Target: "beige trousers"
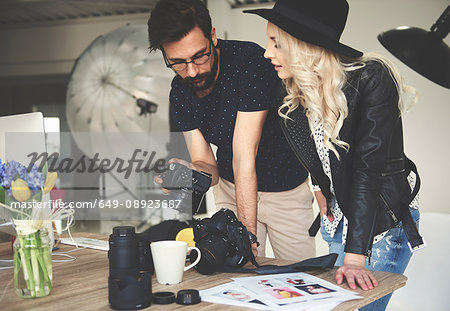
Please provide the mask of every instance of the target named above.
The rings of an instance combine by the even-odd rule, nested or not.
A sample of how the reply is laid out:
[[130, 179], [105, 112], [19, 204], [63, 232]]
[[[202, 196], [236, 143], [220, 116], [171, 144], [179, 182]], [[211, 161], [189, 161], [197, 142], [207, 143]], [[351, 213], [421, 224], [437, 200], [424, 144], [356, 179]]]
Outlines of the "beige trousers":
[[[269, 238], [274, 254], [276, 258], [298, 261], [316, 256], [315, 246], [315, 242], [314, 238], [309, 236], [308, 230], [313, 221], [313, 213], [312, 204], [314, 199], [307, 180], [302, 184], [291, 190], [280, 192], [257, 192], [257, 199], [258, 206], [257, 213], [257, 238], [260, 243], [258, 250], [258, 256], [265, 256], [266, 239]], [[217, 209], [226, 208], [233, 210], [236, 214], [235, 188], [234, 184], [220, 178], [219, 182], [213, 189], [214, 196]]]

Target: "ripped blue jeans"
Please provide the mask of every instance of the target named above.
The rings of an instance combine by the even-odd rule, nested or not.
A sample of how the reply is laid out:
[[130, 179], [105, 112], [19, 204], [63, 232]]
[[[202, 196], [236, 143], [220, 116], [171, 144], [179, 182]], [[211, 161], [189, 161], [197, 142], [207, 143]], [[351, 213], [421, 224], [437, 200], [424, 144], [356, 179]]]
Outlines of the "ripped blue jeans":
[[[389, 230], [383, 238], [372, 246], [372, 254], [369, 265], [366, 258], [366, 267], [370, 270], [382, 271], [403, 274], [408, 264], [412, 254], [408, 246], [408, 241], [404, 232], [401, 222], [399, 225]], [[345, 245], [342, 244], [342, 237], [343, 219], [337, 227], [334, 237], [331, 237], [324, 228], [322, 220], [321, 223], [321, 233], [324, 241], [328, 243], [330, 253], [336, 253], [339, 255], [335, 265], [342, 266], [344, 259], [344, 251]], [[392, 295], [391, 293], [375, 301], [364, 307], [359, 309], [361, 311], [379, 311], [385, 310]], [[414, 221], [418, 227], [420, 215], [419, 210], [410, 208], [411, 214]]]

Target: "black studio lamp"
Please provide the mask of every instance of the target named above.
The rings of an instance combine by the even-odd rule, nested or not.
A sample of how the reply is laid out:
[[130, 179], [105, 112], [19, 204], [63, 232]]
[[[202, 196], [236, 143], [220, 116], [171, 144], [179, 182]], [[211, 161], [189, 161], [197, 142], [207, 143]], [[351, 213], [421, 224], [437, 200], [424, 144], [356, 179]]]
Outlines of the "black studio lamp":
[[414, 27], [399, 27], [379, 34], [378, 39], [383, 46], [396, 57], [408, 66], [430, 80], [442, 86], [450, 89], [450, 48], [443, 40], [450, 31], [450, 5], [446, 9], [429, 31]]

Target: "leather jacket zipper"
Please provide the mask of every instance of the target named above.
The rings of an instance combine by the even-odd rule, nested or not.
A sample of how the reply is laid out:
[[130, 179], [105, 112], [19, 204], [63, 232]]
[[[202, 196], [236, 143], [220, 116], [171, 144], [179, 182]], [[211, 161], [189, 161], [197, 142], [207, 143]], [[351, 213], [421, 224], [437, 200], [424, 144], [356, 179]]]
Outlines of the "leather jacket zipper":
[[368, 263], [369, 267], [371, 262], [371, 257], [372, 253], [371, 249], [369, 249], [366, 254], [367, 254]]
[[375, 220], [373, 221], [371, 230], [370, 235], [369, 246], [368, 244], [367, 250], [365, 254], [368, 260], [368, 265], [370, 265], [372, 253], [372, 249], [371, 251], [373, 244], [374, 235], [376, 220], [377, 216], [375, 216]]
[[399, 170], [393, 171], [388, 173], [382, 172], [381, 175], [383, 177], [391, 176], [396, 175], [402, 173], [406, 171], [406, 169], [401, 169]]
[[[405, 167], [403, 167], [401, 168], [396, 170], [386, 171], [388, 172], [384, 171], [381, 174], [382, 177], [391, 176], [396, 175], [402, 173], [406, 171]], [[400, 162], [403, 163], [405, 159], [403, 158], [405, 157], [401, 157], [399, 158], [390, 159], [386, 162], [386, 166], [388, 166], [391, 164]], [[386, 167], [385, 168], [386, 170]]]
[[394, 222], [396, 226], [398, 225], [400, 221], [398, 219], [395, 215], [393, 211], [390, 207], [386, 200], [381, 193], [379, 195], [384, 204], [386, 210], [389, 215], [390, 215]]

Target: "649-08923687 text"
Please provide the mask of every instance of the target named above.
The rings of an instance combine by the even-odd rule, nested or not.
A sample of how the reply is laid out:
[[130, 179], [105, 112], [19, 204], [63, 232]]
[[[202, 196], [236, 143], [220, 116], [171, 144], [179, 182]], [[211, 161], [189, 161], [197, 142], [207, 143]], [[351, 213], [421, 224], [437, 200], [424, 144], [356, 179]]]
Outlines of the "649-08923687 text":
[[169, 200], [125, 200], [125, 202], [121, 202], [117, 200], [99, 200], [98, 204], [99, 208], [115, 208], [119, 207], [134, 208], [153, 208], [157, 209], [162, 208], [167, 208], [176, 209], [179, 207], [181, 200], [167, 199]]

